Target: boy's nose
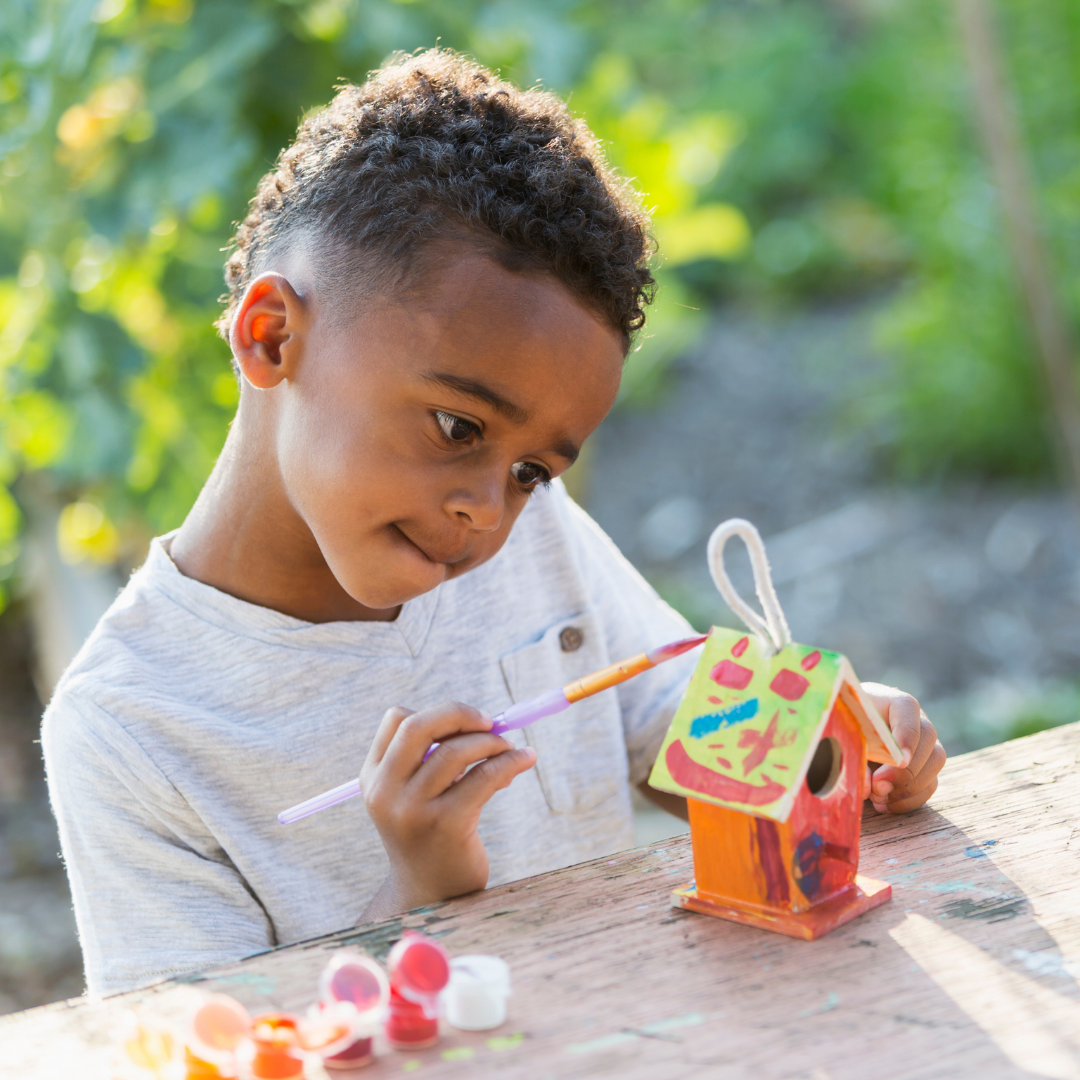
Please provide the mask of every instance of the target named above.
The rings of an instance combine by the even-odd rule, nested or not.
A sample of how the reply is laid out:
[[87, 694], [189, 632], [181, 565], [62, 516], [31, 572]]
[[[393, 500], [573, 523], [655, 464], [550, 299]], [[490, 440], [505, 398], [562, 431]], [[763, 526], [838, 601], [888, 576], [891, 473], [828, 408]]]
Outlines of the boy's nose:
[[484, 481], [456, 490], [448, 497], [446, 508], [471, 528], [480, 531], [495, 531], [501, 526], [504, 511], [505, 484]]

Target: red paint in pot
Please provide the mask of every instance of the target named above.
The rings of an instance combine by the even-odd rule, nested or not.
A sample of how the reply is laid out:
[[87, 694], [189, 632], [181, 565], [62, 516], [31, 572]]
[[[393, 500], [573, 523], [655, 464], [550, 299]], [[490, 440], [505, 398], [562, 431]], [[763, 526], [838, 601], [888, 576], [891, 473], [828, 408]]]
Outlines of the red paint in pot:
[[421, 1005], [407, 1000], [392, 986], [389, 1005], [389, 1013], [385, 1026], [385, 1034], [391, 1045], [400, 1049], [418, 1049], [434, 1045], [438, 1040], [438, 1019], [427, 1017]]

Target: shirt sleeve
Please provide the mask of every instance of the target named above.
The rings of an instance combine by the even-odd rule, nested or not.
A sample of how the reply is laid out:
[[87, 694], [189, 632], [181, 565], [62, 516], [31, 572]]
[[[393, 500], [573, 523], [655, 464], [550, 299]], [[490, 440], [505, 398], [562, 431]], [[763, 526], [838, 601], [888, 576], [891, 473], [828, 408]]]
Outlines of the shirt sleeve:
[[272, 922], [239, 873], [170, 781], [117, 721], [93, 704], [62, 688], [47, 711], [41, 733], [50, 795], [72, 893], [89, 994], [101, 997], [146, 985], [178, 973], [234, 960], [275, 945]]
[[[604, 627], [608, 654], [613, 662], [697, 633], [684, 617], [663, 601], [596, 523], [559, 487], [559, 501], [592, 605]], [[646, 780], [700, 653], [694, 649], [620, 685], [618, 692], [632, 785]]]

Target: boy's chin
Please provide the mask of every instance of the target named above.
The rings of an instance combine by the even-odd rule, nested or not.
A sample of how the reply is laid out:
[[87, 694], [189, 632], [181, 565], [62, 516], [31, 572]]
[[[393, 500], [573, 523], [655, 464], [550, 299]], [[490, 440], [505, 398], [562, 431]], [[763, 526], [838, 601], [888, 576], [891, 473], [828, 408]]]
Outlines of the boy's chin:
[[355, 602], [375, 611], [386, 611], [394, 609], [436, 588], [447, 577], [445, 565], [432, 563], [429, 572], [424, 574], [394, 572], [390, 567], [374, 581], [369, 571], [350, 580], [343, 575], [338, 577], [338, 582]]

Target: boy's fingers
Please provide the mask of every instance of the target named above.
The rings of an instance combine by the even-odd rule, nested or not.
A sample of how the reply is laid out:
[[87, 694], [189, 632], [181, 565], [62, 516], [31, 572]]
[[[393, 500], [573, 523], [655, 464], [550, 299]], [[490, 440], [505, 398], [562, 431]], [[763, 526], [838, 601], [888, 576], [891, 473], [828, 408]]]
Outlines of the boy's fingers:
[[920, 738], [909, 763], [906, 767], [884, 764], [874, 772], [872, 780], [872, 798], [885, 798], [893, 791], [911, 783], [914, 778], [925, 772], [935, 754], [941, 756], [934, 769], [930, 770], [930, 775], [936, 775], [944, 763], [944, 751], [937, 739], [936, 730], [923, 714], [920, 718]]
[[863, 689], [871, 698], [883, 718], [889, 726], [899, 747], [904, 754], [905, 766], [911, 762], [920, 741], [920, 723], [922, 714], [918, 702], [914, 697], [897, 689], [873, 683], [863, 683]]
[[400, 725], [406, 718], [413, 714], [413, 710], [400, 706], [396, 706], [387, 710], [380, 722], [367, 757], [367, 763], [376, 766], [380, 763]]
[[[936, 779], [947, 757], [941, 743], [935, 740], [929, 755], [918, 772], [910, 776], [904, 776], [894, 781], [891, 792], [887, 793], [887, 800], [890, 805], [895, 802], [921, 791]], [[883, 801], [876, 790], [871, 797], [878, 801]]]
[[925, 803], [937, 788], [938, 775], [946, 757], [944, 749], [939, 742], [935, 742], [930, 757], [918, 774], [906, 778], [884, 794], [876, 789], [872, 791], [870, 798], [878, 813], [904, 813], [917, 808]]
[[479, 732], [454, 736], [441, 742], [410, 782], [409, 786], [420, 799], [434, 799], [463, 776], [471, 766], [486, 759], [495, 757], [513, 749], [513, 745], [502, 737], [485, 732]]
[[493, 719], [479, 710], [458, 702], [447, 702], [410, 715], [400, 723], [382, 759], [382, 766], [388, 777], [404, 783], [417, 771], [425, 754], [432, 744], [462, 733], [488, 731]]
[[887, 803], [874, 802], [875, 809], [882, 814], [898, 814], [907, 813], [920, 807], [926, 803], [936, 790], [938, 785], [938, 777], [935, 775], [926, 786], [916, 792], [896, 801], [891, 801]]
[[530, 769], [536, 763], [536, 752], [531, 746], [506, 751], [479, 763], [439, 798], [445, 800], [453, 799], [458, 805], [469, 804], [479, 807], [486, 803], [495, 792], [508, 786], [516, 776]]

